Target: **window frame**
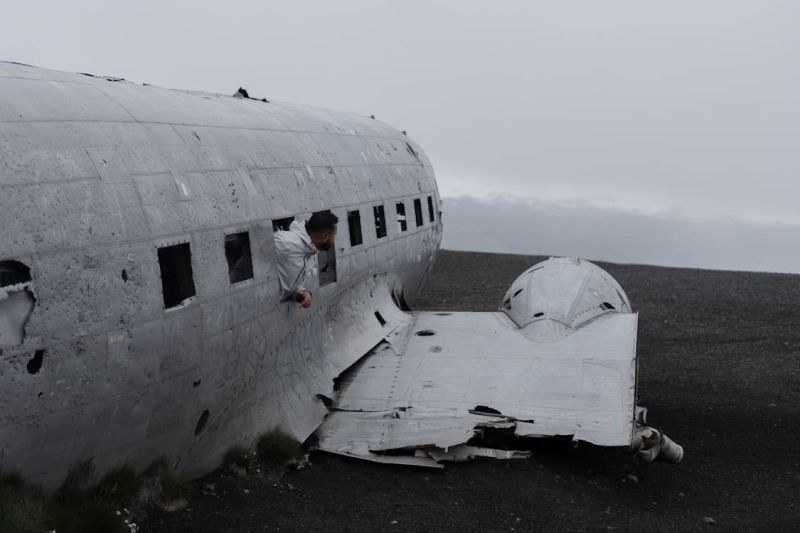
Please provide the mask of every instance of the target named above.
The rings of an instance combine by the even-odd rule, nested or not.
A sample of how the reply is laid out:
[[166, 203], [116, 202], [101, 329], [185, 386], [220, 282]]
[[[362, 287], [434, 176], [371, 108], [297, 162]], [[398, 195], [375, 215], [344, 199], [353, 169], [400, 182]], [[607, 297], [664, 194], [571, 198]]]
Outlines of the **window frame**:
[[376, 237], [377, 239], [381, 239], [387, 237], [388, 233], [387, 223], [386, 219], [385, 208], [383, 204], [373, 205], [373, 216], [375, 225]]
[[405, 206], [405, 201], [396, 202], [396, 213], [398, 225], [401, 233], [408, 231], [408, 223]]
[[418, 228], [424, 226], [424, 219], [422, 209], [421, 198], [415, 198], [413, 201], [416, 227]]
[[[197, 287], [194, 281], [192, 260], [191, 245], [188, 240], [171, 244], [166, 244], [162, 246], [157, 246], [157, 258], [159, 265], [159, 272], [161, 283], [162, 299], [165, 311], [183, 308], [185, 304], [191, 303], [197, 296]], [[167, 290], [167, 268], [171, 267], [174, 263], [171, 258], [165, 257], [168, 250], [182, 248], [185, 247], [186, 252], [182, 259], [185, 263], [181, 266], [182, 272], [176, 271], [176, 276], [168, 276], [178, 278], [180, 274], [184, 275], [188, 274], [188, 284], [184, 287], [178, 287], [176, 296], [180, 299], [168, 306], [168, 295], [171, 296], [172, 292]], [[177, 279], [178, 284], [185, 284], [186, 280]], [[182, 289], [188, 289], [187, 295], [182, 295]], [[165, 261], [167, 259], [171, 260], [169, 264]]]
[[350, 246], [353, 247], [359, 246], [363, 244], [363, 229], [361, 224], [360, 209], [357, 208], [353, 210], [346, 210], [346, 218], [347, 220]]
[[[250, 239], [249, 230], [237, 231], [231, 233], [225, 233], [224, 240], [225, 256], [227, 265], [230, 285], [241, 283], [254, 279], [254, 274], [252, 254], [252, 247]], [[236, 262], [246, 256], [249, 260], [249, 272], [246, 267], [247, 263], [242, 266], [246, 274], [249, 273], [249, 277], [234, 280], [233, 276], [236, 267], [229, 256], [229, 239], [242, 236], [244, 236], [242, 243], [242, 255]]]

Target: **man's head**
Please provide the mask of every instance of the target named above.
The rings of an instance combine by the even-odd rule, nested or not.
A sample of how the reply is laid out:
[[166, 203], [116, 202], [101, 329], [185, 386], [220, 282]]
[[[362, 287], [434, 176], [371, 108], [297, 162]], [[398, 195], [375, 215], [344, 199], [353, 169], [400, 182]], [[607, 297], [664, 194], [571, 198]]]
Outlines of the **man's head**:
[[306, 230], [315, 246], [320, 250], [328, 250], [332, 245], [336, 236], [338, 219], [334, 214], [329, 211], [322, 211], [311, 214], [313, 215], [305, 223]]

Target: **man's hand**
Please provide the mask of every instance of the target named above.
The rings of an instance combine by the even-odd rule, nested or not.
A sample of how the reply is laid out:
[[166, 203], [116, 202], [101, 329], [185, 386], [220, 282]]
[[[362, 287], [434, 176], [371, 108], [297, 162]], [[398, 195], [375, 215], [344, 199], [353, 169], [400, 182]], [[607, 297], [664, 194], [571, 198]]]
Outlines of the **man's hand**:
[[300, 305], [300, 307], [307, 308], [311, 306], [312, 301], [312, 297], [310, 292], [306, 290], [298, 290], [295, 294], [295, 299]]

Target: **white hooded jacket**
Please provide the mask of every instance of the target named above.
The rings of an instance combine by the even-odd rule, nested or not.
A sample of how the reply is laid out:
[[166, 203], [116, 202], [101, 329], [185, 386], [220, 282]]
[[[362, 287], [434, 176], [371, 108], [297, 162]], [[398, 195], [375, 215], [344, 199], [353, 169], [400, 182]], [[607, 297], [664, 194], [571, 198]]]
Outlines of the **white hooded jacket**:
[[317, 275], [318, 266], [317, 259], [317, 250], [305, 228], [305, 224], [297, 221], [293, 221], [288, 231], [275, 231], [274, 236], [278, 272], [282, 299], [291, 298], [297, 292], [301, 290], [307, 290], [305, 286], [306, 280]]

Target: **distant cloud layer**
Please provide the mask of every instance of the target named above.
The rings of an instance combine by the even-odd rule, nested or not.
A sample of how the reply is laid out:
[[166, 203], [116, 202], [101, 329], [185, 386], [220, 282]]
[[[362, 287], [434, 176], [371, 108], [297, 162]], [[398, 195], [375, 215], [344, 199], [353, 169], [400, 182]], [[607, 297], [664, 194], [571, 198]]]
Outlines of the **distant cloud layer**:
[[409, 132], [434, 163], [444, 196], [502, 194], [556, 202], [575, 199], [598, 208], [690, 217], [729, 217], [799, 223], [800, 170], [800, 2], [787, 0], [678, 0], [646, 2], [640, 0], [488, 2], [475, 0], [410, 0], [403, 2], [241, 0], [231, 4], [208, 0], [112, 2], [105, 0], [73, 0], [69, 2], [5, 2], [0, 20], [0, 48], [4, 58], [51, 68], [110, 75], [172, 87], [233, 93], [240, 86], [254, 95], [375, 115], [378, 119]]
[[443, 247], [449, 249], [579, 257], [623, 263], [634, 263], [718, 269], [800, 273], [800, 226], [752, 223], [734, 220], [707, 220], [676, 216], [651, 216], [582, 205], [535, 201], [489, 201], [466, 197], [444, 198], [443, 210], [444, 232]]

